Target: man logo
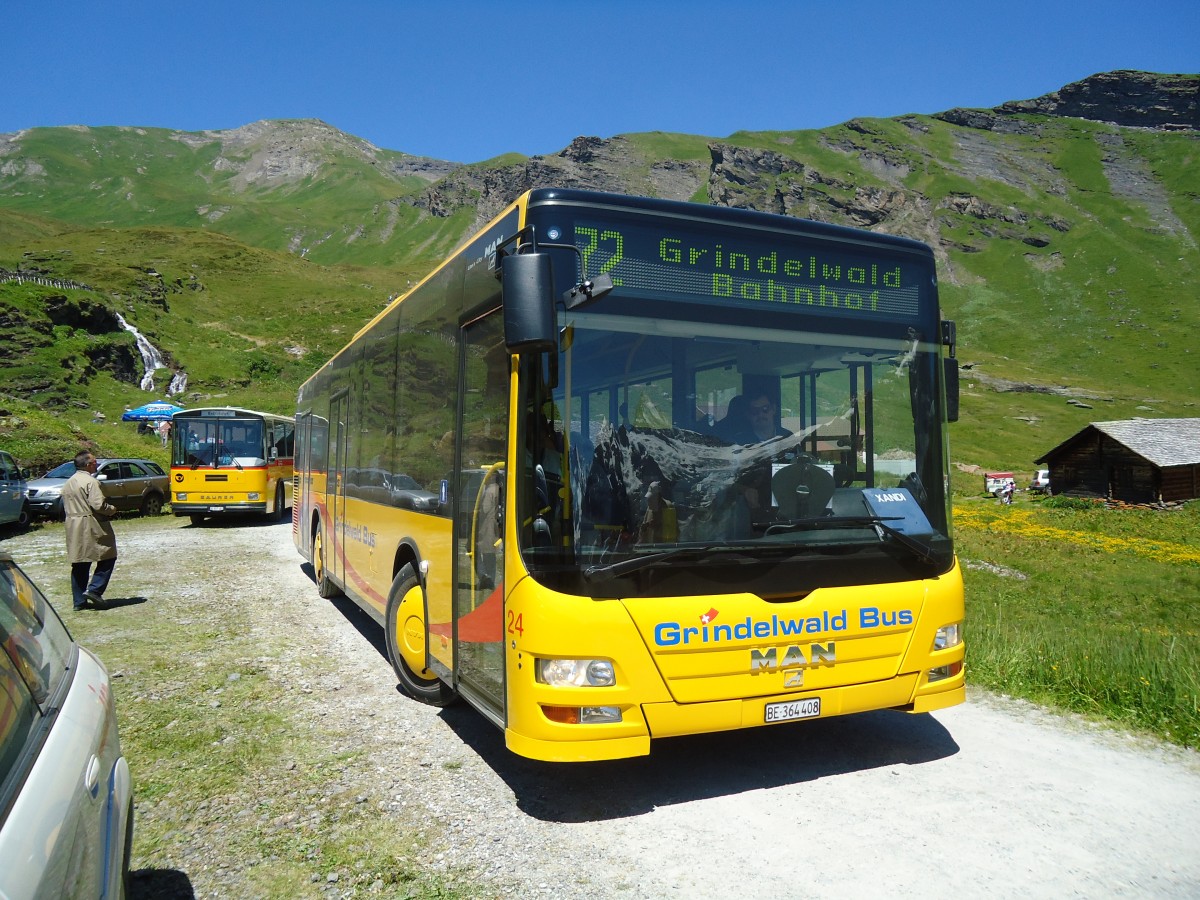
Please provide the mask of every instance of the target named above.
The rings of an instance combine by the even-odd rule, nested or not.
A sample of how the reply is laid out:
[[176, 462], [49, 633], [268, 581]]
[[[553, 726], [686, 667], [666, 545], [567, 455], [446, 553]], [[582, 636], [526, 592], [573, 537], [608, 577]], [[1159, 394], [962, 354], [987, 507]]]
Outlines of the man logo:
[[750, 672], [755, 675], [761, 670], [769, 671], [811, 668], [834, 665], [836, 661], [836, 642], [830, 642], [826, 645], [815, 643], [809, 645], [807, 655], [800, 645], [787, 646], [781, 661], [778, 656], [779, 648], [771, 647], [764, 649], [754, 648], [750, 649]]

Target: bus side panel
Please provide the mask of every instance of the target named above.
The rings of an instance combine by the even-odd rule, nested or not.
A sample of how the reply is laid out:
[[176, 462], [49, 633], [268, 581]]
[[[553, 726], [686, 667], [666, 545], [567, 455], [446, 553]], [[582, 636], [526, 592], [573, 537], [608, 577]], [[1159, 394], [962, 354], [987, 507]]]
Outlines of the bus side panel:
[[401, 546], [405, 544], [417, 547], [419, 559], [428, 562], [426, 587], [428, 598], [430, 623], [449, 623], [451, 614], [452, 581], [449, 562], [452, 545], [451, 520], [376, 503], [352, 499], [347, 501], [346, 509], [344, 558], [345, 562], [345, 590], [378, 620], [383, 621], [390, 587], [395, 575], [394, 564]]

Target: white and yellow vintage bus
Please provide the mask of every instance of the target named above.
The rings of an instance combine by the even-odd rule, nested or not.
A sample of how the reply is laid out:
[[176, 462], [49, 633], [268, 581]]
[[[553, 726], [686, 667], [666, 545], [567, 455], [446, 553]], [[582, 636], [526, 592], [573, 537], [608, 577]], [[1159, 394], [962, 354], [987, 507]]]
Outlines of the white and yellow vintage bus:
[[188, 516], [197, 524], [206, 518], [258, 514], [284, 520], [291, 506], [295, 428], [293, 417], [233, 407], [212, 407], [183, 410], [172, 415], [170, 484], [172, 508], [175, 516]]
[[889, 708], [921, 713], [964, 700], [963, 588], [951, 541], [947, 428], [958, 406], [953, 324], [940, 319], [932, 251], [916, 241], [750, 211], [569, 190], [538, 189], [523, 195], [406, 295], [389, 305], [301, 387], [298, 395], [295, 544], [312, 566], [321, 596], [345, 593], [382, 625], [398, 681], [413, 697], [439, 705], [462, 697], [503, 730], [511, 751], [545, 761], [597, 760], [647, 754], [653, 739]]

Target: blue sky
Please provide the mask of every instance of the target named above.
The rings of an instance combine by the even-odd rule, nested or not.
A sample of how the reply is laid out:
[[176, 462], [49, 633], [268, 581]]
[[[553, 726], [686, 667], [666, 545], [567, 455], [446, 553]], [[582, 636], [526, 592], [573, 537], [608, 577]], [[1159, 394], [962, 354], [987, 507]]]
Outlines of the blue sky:
[[463, 162], [477, 162], [505, 152], [552, 155], [578, 136], [666, 130], [721, 138], [739, 130], [791, 130], [826, 127], [854, 117], [936, 112], [955, 106], [983, 107], [1038, 96], [1097, 72], [1124, 68], [1200, 73], [1200, 4], [1197, 0], [979, 3], [943, 0], [787, 0], [522, 2], [344, 0], [340, 2], [227, 0], [130, 2], [8, 0], [4, 14], [4, 76], [0, 81], [0, 133], [50, 125], [123, 125], [195, 130], [232, 128], [262, 119], [316, 118], [387, 149]]

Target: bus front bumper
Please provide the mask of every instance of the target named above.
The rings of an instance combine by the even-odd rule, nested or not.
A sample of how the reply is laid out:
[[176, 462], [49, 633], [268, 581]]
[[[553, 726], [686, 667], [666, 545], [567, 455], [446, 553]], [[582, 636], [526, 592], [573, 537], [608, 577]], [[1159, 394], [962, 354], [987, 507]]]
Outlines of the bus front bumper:
[[181, 503], [173, 500], [172, 507], [175, 516], [262, 514], [267, 512], [267, 502]]
[[510, 728], [505, 730], [506, 746], [515, 753], [537, 760], [559, 762], [606, 760], [649, 754], [651, 738], [681, 736], [765, 726], [767, 704], [820, 698], [819, 719], [884, 709], [920, 714], [965, 702], [965, 684], [961, 674], [938, 685], [926, 683], [915, 673], [879, 682], [760, 697], [694, 703], [656, 702], [625, 708], [620, 724], [562, 724], [545, 721], [538, 735], [516, 733]]

